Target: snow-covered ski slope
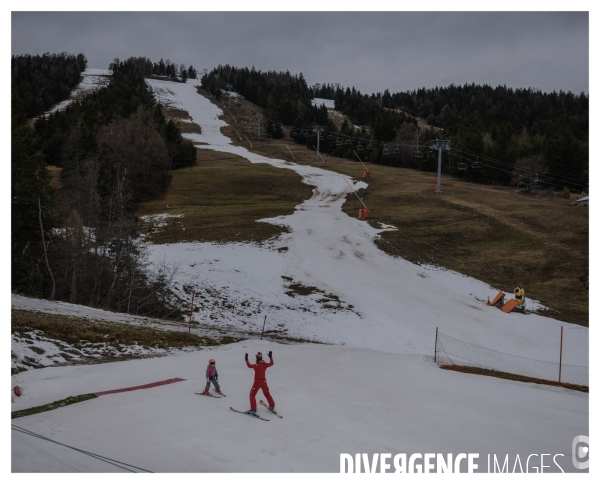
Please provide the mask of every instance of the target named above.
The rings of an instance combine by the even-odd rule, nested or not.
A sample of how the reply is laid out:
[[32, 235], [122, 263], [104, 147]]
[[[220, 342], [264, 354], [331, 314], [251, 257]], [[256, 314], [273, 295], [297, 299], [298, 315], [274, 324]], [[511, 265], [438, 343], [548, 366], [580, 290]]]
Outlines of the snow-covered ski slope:
[[[202, 130], [202, 134], [186, 134], [199, 148], [237, 154], [254, 163], [267, 163], [275, 167], [294, 170], [302, 176], [305, 183], [315, 187], [312, 198], [299, 205], [294, 214], [263, 221], [288, 226], [291, 233], [285, 235], [271, 247], [258, 247], [249, 245], [179, 244], [151, 246], [153, 257], [158, 261], [167, 260], [180, 265], [179, 283], [196, 285], [201, 294], [204, 286], [218, 291], [233, 306], [229, 311], [208, 306], [195, 315], [200, 321], [211, 315], [212, 323], [239, 324], [240, 320], [260, 328], [264, 319], [255, 313], [268, 314], [268, 320], [294, 335], [340, 344], [406, 354], [432, 354], [436, 326], [446, 334], [465, 341], [507, 353], [547, 361], [556, 361], [559, 350], [561, 325], [565, 326], [563, 363], [588, 366], [588, 329], [533, 314], [506, 314], [484, 303], [498, 291], [483, 283], [443, 269], [416, 265], [399, 258], [389, 257], [372, 243], [378, 232], [367, 223], [348, 216], [340, 210], [350, 191], [344, 176], [313, 166], [300, 166], [284, 160], [266, 158], [233, 144], [219, 131], [226, 123], [218, 119], [223, 111], [196, 92], [195, 83], [178, 83], [149, 80], [157, 98], [186, 110]], [[317, 302], [324, 294], [293, 298], [287, 295], [284, 277], [339, 297], [346, 309], [334, 311]], [[361, 181], [354, 184], [355, 188], [366, 188], [367, 184]], [[286, 247], [285, 251], [272, 250]]]
[[[13, 411], [81, 394], [123, 388], [179, 377], [187, 380], [149, 389], [106, 395], [45, 413], [11, 420], [13, 424], [72, 447], [155, 472], [339, 472], [340, 453], [480, 453], [480, 470], [487, 470], [487, 454], [510, 455], [511, 467], [517, 453], [523, 462], [533, 453], [566, 454], [557, 461], [567, 471], [571, 471], [571, 442], [575, 436], [588, 433], [588, 395], [557, 388], [458, 373], [437, 368], [430, 358], [416, 355], [400, 355], [373, 350], [314, 344], [286, 345], [257, 341], [245, 341], [209, 350], [167, 357], [85, 366], [54, 367], [20, 373], [16, 377], [24, 393], [13, 405]], [[116, 466], [49, 442], [12, 431], [12, 472], [125, 472]], [[244, 364], [244, 353], [273, 350], [274, 366], [266, 370], [269, 387], [283, 419], [278, 419], [259, 404], [258, 413], [271, 421], [265, 422], [229, 411], [230, 406], [244, 411], [249, 408], [248, 396], [254, 373]], [[209, 358], [216, 359], [220, 383], [227, 398], [215, 399], [194, 395], [204, 387], [204, 372]], [[539, 457], [531, 457], [530, 466], [539, 464]]]
[[[419, 266], [387, 256], [372, 244], [378, 231], [339, 210], [350, 190], [341, 176], [315, 167], [293, 165], [283, 160], [271, 160], [230, 144], [220, 133], [219, 109], [198, 94], [192, 84], [149, 81], [159, 95], [181, 105], [202, 128], [202, 135], [189, 135], [201, 148], [234, 153], [254, 161], [296, 171], [314, 188], [314, 197], [299, 205], [293, 215], [268, 221], [288, 225], [290, 232], [271, 245], [173, 244], [149, 247], [157, 263], [165, 259], [180, 265], [176, 289], [186, 282], [197, 286], [201, 308], [195, 319], [202, 321], [212, 314], [211, 324], [256, 329], [268, 314], [267, 327], [287, 329], [289, 334], [310, 337], [337, 345], [299, 344], [285, 345], [255, 340], [157, 358], [91, 365], [52, 367], [22, 372], [11, 377], [11, 387], [19, 385], [24, 393], [18, 398], [12, 394], [12, 412], [77, 395], [142, 385], [178, 377], [186, 381], [147, 389], [108, 395], [43, 413], [11, 420], [13, 424], [72, 447], [155, 472], [339, 472], [340, 453], [480, 453], [479, 471], [487, 471], [487, 454], [496, 454], [501, 462], [508, 453], [511, 470], [517, 454], [523, 464], [531, 453], [530, 467], [539, 466], [539, 454], [565, 454], [557, 460], [565, 471], [572, 471], [572, 438], [589, 434], [588, 394], [564, 389], [441, 370], [432, 361], [435, 329], [469, 342], [518, 355], [550, 361], [557, 360], [560, 325], [565, 326], [563, 363], [588, 365], [588, 330], [535, 315], [505, 314], [484, 304], [496, 291], [485, 284], [439, 268]], [[122, 468], [57, 444], [11, 430], [12, 472], [124, 472]], [[265, 422], [229, 411], [229, 406], [246, 411], [253, 373], [244, 365], [244, 353], [274, 352], [275, 365], [266, 372], [281, 420], [259, 405], [258, 413], [271, 421]], [[112, 315], [70, 305], [45, 303], [13, 296], [13, 307], [110, 319]], [[215, 399], [194, 395], [204, 387], [207, 359], [215, 358], [225, 398]], [[287, 296], [289, 280], [320, 289], [322, 294]], [[233, 305], [210, 305], [210, 298], [202, 298], [202, 288], [211, 288]], [[338, 310], [320, 301], [328, 294], [339, 297]], [[178, 215], [172, 207], [164, 211], [170, 215]]]

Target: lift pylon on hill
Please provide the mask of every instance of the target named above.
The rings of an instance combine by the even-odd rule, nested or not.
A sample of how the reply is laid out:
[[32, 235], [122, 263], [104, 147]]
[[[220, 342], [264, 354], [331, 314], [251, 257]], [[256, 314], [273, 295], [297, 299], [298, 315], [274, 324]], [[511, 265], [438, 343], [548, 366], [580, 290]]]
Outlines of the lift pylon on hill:
[[451, 149], [449, 140], [433, 140], [429, 148], [432, 150], [438, 150], [438, 171], [437, 182], [436, 193], [441, 193], [441, 176], [442, 150], [450, 151]]

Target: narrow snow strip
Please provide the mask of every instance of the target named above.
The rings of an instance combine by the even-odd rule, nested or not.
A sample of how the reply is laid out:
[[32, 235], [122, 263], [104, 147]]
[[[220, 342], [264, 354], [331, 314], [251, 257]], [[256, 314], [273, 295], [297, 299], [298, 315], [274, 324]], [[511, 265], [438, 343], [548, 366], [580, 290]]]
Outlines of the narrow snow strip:
[[94, 393], [94, 395], [99, 396], [109, 394], [119, 393], [151, 388], [178, 382], [185, 381], [185, 379], [179, 378], [170, 379], [143, 385], [125, 388]]
[[320, 106], [324, 104], [327, 109], [333, 109], [335, 108], [335, 104], [334, 100], [319, 98], [315, 98], [311, 100], [312, 105], [320, 107]]

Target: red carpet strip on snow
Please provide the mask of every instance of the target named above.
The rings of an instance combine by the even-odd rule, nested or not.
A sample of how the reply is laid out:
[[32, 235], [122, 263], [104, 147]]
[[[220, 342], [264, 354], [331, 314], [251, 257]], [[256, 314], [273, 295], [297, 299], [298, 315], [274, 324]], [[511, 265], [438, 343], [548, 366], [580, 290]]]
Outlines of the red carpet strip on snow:
[[165, 385], [182, 381], [185, 381], [185, 379], [179, 378], [175, 378], [166, 380], [147, 384], [143, 385], [125, 388], [107, 391], [99, 392], [94, 393], [94, 395], [98, 396], [117, 393], [126, 392], [137, 390], [150, 388]]

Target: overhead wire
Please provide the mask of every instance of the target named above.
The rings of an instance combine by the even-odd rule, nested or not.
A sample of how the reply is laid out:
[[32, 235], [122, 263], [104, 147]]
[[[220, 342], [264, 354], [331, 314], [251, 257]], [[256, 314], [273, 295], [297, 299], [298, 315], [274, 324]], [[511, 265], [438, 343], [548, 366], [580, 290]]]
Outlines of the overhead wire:
[[11, 428], [16, 431], [53, 443], [63, 446], [102, 461], [130, 472], [135, 473], [135, 469], [145, 472], [152, 473], [152, 471], [135, 466], [110, 458], [106, 457], [71, 446], [59, 442], [13, 424], [11, 424]]
[[[453, 151], [459, 152], [467, 154], [471, 156], [478, 156], [479, 158], [487, 160], [491, 162], [510, 167], [513, 166], [509, 163], [499, 160], [495, 159], [488, 156], [477, 154], [473, 154], [473, 153], [455, 148], [453, 148]], [[544, 174], [545, 178], [552, 178], [558, 181], [563, 181], [574, 184], [579, 182], [579, 180], [570, 177], [566, 177], [559, 175], [550, 175]]]
[[[467, 154], [463, 152], [462, 156], [453, 153], [451, 156], [460, 157], [472, 162], [478, 162], [483, 166], [499, 171], [511, 174], [512, 175], [530, 178], [532, 172], [513, 167], [510, 169], [503, 168], [483, 162], [488, 160], [484, 157], [482, 162], [482, 156]], [[570, 185], [577, 188], [585, 188], [584, 184], [580, 181], [573, 180], [562, 180], [553, 175], [547, 173], [543, 173], [539, 182], [548, 185], [561, 189], [566, 185]], [[507, 168], [511, 168], [511, 165], [506, 163], [498, 163]], [[460, 153], [462, 150], [453, 150]], [[496, 163], [494, 160], [489, 163]]]

